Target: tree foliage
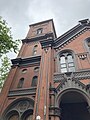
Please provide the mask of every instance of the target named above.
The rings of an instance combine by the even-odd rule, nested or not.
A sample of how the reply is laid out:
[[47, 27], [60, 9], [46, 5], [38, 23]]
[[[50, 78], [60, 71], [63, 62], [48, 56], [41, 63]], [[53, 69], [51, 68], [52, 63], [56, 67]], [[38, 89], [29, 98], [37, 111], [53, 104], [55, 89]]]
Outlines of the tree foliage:
[[8, 25], [5, 20], [2, 19], [2, 17], [0, 17], [0, 59], [1, 57], [0, 61], [1, 59], [0, 66], [0, 89], [2, 87], [5, 80], [8, 74], [10, 67], [10, 61], [7, 56], [7, 52], [8, 53], [11, 51], [15, 52], [16, 53], [17, 53], [19, 44], [19, 40], [17, 40], [13, 41], [13, 38], [11, 34], [11, 28], [8, 27]]
[[13, 41], [13, 40], [10, 29], [7, 24], [5, 20], [2, 19], [2, 17], [0, 17], [0, 56], [4, 56], [2, 55], [5, 54], [11, 51], [14, 51], [16, 53], [18, 49], [18, 40]]
[[0, 88], [2, 88], [5, 80], [7, 76], [10, 69], [10, 65], [11, 65], [10, 61], [6, 55], [2, 58], [1, 57], [1, 61], [0, 74]]

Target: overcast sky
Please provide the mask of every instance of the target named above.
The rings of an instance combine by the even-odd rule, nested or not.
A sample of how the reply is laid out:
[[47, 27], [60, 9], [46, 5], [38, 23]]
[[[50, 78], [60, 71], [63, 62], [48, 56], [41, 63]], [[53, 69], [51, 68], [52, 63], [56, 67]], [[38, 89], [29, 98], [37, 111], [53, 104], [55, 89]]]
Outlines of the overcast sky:
[[57, 35], [58, 36], [65, 32], [77, 24], [78, 24], [78, 21], [83, 19], [90, 18], [90, 0], [0, 0], [0, 16], [2, 16], [7, 22], [10, 28], [11, 27], [13, 28], [11, 29], [14, 39], [21, 39], [25, 38], [29, 28], [28, 24], [29, 25], [33, 23], [36, 23], [41, 21], [53, 18]]

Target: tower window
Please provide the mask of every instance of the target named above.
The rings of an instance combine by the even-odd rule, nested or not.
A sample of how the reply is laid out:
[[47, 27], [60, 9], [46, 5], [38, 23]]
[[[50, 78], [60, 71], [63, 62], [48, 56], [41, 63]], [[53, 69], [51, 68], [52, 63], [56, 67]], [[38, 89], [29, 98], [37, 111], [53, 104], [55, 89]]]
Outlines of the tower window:
[[60, 54], [60, 60], [59, 58], [60, 62], [60, 65], [61, 73], [68, 72], [74, 72], [75, 70], [74, 60], [73, 56], [71, 52], [62, 52], [64, 53]]
[[17, 88], [22, 88], [23, 87], [24, 79], [25, 78], [21, 78], [19, 81]]
[[37, 29], [37, 33], [36, 31], [37, 35], [42, 33], [43, 29], [41, 28]]
[[34, 76], [32, 80], [32, 84], [31, 85], [32, 87], [37, 86], [37, 82], [38, 78], [37, 76]]
[[35, 45], [33, 49], [33, 55], [36, 55], [37, 53], [37, 49], [38, 45]]

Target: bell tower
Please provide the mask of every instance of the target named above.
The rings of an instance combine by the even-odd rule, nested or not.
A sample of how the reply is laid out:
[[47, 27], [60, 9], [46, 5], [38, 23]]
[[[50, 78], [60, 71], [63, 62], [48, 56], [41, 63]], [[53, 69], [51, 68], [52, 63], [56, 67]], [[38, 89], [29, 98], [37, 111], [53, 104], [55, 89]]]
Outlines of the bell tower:
[[56, 38], [56, 34], [53, 21], [51, 18], [50, 20], [44, 21], [39, 23], [33, 24], [28, 27], [30, 27], [27, 35], [25, 39], [22, 40], [22, 45], [18, 55], [16, 59], [11, 60], [12, 62], [12, 66], [8, 76], [1, 93], [0, 100], [0, 118], [3, 120], [20, 120], [18, 119], [26, 120], [30, 119], [31, 120], [35, 120], [38, 116], [42, 118], [40, 119], [44, 119], [46, 118], [48, 120], [48, 115], [49, 107], [48, 109], [49, 99], [49, 89], [51, 74], [48, 74], [49, 72], [51, 73], [51, 65], [50, 61], [51, 61], [50, 57], [52, 56], [51, 47], [51, 46], [53, 43], [53, 39]]

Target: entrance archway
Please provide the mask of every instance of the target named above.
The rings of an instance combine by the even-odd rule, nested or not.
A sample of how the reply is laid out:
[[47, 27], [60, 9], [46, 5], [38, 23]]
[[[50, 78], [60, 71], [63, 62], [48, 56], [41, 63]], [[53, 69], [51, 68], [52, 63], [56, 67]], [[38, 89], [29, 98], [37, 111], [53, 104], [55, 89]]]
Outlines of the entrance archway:
[[59, 112], [61, 112], [61, 116], [60, 120], [90, 120], [90, 114], [87, 108], [88, 106], [88, 104], [85, 98], [81, 93], [74, 91], [69, 91], [65, 93], [61, 96], [60, 103], [60, 105], [59, 106], [61, 111]]

